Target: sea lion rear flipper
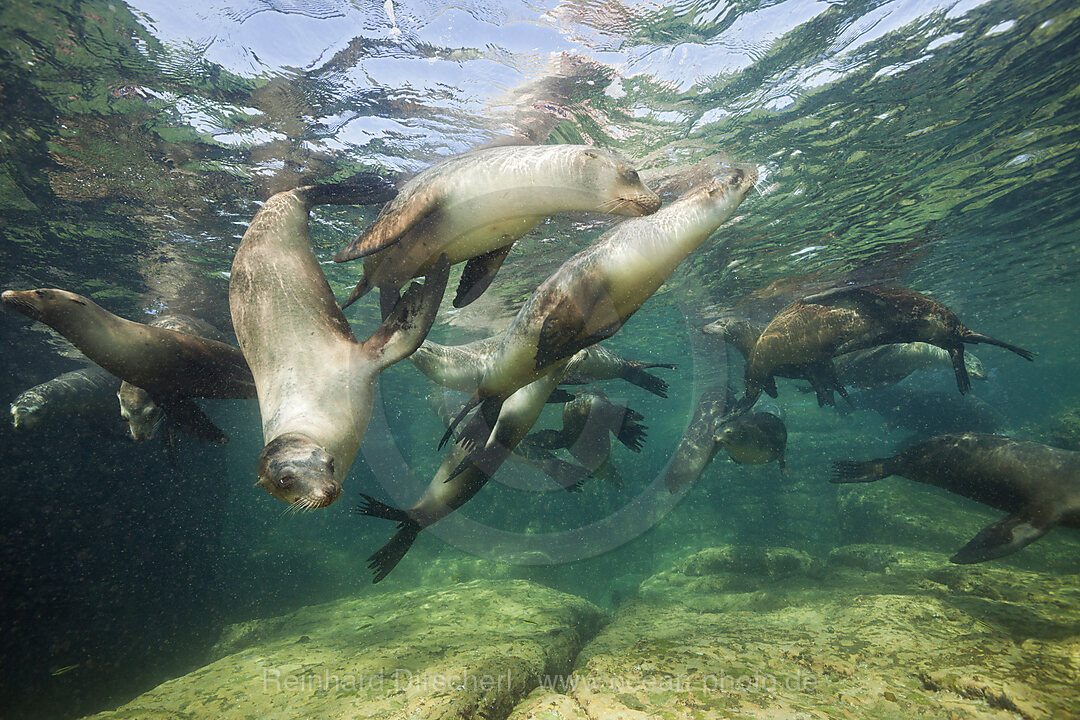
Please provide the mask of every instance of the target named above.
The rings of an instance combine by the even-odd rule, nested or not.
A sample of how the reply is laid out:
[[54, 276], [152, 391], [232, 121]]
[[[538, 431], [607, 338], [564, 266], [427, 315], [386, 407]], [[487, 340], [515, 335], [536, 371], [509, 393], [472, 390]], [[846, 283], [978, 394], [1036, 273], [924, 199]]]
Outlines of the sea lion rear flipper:
[[510, 244], [472, 258], [468, 261], [460, 279], [459, 286], [453, 304], [454, 308], [461, 308], [467, 306], [483, 293], [490, 285], [513, 245]]
[[391, 540], [378, 551], [368, 558], [368, 567], [374, 571], [373, 584], [380, 582], [394, 569], [407, 552], [415, 540], [421, 529], [420, 525], [411, 520], [404, 524]]
[[962, 344], [948, 349], [959, 391], [962, 394], [966, 394], [970, 388], [970, 381], [967, 372], [964, 357], [964, 348]]
[[435, 319], [445, 288], [449, 272], [449, 262], [443, 254], [438, 261], [430, 267], [424, 284], [413, 283], [397, 303], [393, 311], [371, 337], [360, 346], [362, 350], [375, 358], [382, 368], [388, 367], [412, 354], [422, 343]]
[[372, 225], [364, 232], [355, 238], [333, 256], [333, 260], [340, 263], [370, 255], [395, 243], [408, 231], [427, 218], [439, 208], [437, 188], [430, 187], [424, 191], [417, 193], [406, 202], [391, 210], [389, 206], [385, 207]]
[[1031, 513], [1022, 511], [1007, 517], [982, 529], [970, 542], [950, 558], [950, 562], [961, 564], [977, 563], [1006, 556], [1019, 550], [1046, 534], [1052, 525], [1048, 524], [1042, 527], [1036, 525], [1036, 520]]
[[170, 426], [200, 440], [216, 443], [228, 443], [228, 438], [222, 430], [216, 426], [198, 405], [191, 398], [171, 398], [158, 403], [163, 409]]
[[365, 273], [358, 282], [349, 296], [340, 306], [343, 311], [358, 299], [366, 294], [372, 288]]
[[646, 434], [647, 427], [639, 423], [631, 414], [641, 417], [637, 412], [628, 410], [624, 413], [622, 422], [616, 434], [617, 439], [626, 447], [633, 452], [640, 453], [646, 438]]
[[383, 286], [379, 288], [379, 299], [381, 316], [384, 320], [392, 314], [400, 299], [400, 289], [392, 286]]
[[1007, 349], [1030, 361], [1034, 360], [1036, 353], [1014, 345], [1001, 341], [995, 339], [980, 333], [969, 332], [962, 337], [963, 342], [968, 343], [982, 343], [994, 345]]

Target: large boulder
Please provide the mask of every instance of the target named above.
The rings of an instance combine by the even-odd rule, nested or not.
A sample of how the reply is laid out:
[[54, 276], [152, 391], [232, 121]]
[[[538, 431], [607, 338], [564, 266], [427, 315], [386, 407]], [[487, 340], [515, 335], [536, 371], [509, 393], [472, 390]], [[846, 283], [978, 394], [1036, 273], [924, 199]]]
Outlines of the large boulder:
[[305, 607], [288, 615], [232, 626], [215, 647], [213, 661], [196, 671], [167, 682], [113, 711], [91, 716], [100, 720], [167, 718], [366, 718], [503, 718], [547, 677], [566, 676], [583, 644], [598, 631], [607, 618], [601, 610], [582, 599], [524, 581], [474, 581], [441, 589], [376, 595]]

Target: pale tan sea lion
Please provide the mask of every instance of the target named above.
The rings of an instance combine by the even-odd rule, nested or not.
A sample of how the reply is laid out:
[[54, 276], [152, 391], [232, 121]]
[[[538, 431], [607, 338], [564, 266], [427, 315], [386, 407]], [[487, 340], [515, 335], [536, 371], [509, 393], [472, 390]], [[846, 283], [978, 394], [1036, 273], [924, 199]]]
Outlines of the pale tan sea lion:
[[[453, 346], [442, 345], [426, 340], [410, 358], [412, 364], [430, 379], [448, 388], [470, 393], [477, 389], [488, 361], [498, 348], [503, 336], [498, 335], [465, 344]], [[667, 382], [643, 370], [652, 368], [675, 369], [674, 364], [641, 362], [627, 359], [597, 344], [585, 349], [581, 362], [576, 362], [573, 370], [564, 376], [562, 385], [581, 385], [604, 380], [621, 378], [661, 397], [667, 397]]]
[[637, 172], [622, 157], [612, 151], [581, 145], [495, 146], [444, 159], [406, 182], [368, 230], [333, 256], [337, 263], [364, 257], [364, 275], [342, 307], [346, 307], [374, 287], [379, 287], [384, 315], [393, 306], [399, 289], [412, 278], [423, 274], [441, 254], [446, 254], [451, 264], [468, 261], [453, 306], [465, 307], [488, 287], [514, 243], [550, 214], [571, 211], [595, 211], [634, 216], [650, 214], [660, 207], [660, 199], [640, 182]]
[[422, 341], [435, 318], [450, 266], [444, 261], [432, 267], [425, 285], [413, 285], [393, 312], [367, 341], [358, 343], [338, 305], [310, 244], [309, 211], [315, 204], [343, 204], [364, 202], [364, 188], [328, 185], [301, 188], [272, 196], [255, 215], [236, 252], [230, 280], [230, 307], [237, 338], [255, 377], [266, 445], [258, 459], [258, 484], [277, 498], [301, 508], [325, 507], [336, 500], [370, 422], [375, 377], [383, 370], [412, 353]]
[[[387, 544], [368, 559], [368, 567], [374, 571], [373, 584], [381, 581], [399, 562], [411, 546], [420, 531], [445, 517], [475, 496], [529, 432], [571, 362], [576, 361], [576, 357], [560, 361], [549, 373], [515, 392], [502, 404], [497, 419], [477, 413], [469, 424], [484, 424], [484, 431], [475, 433], [489, 439], [471, 461], [465, 449], [456, 444], [451, 447], [428, 487], [414, 505], [407, 510], [394, 508], [363, 494], [364, 502], [354, 510], [359, 514], [391, 520], [398, 523], [399, 530]], [[575, 486], [565, 488], [572, 491]]]
[[224, 343], [130, 321], [114, 315], [90, 300], [74, 293], [56, 289], [39, 289], [28, 291], [6, 291], [1, 295], [4, 304], [55, 329], [91, 360], [116, 377], [145, 389], [158, 397], [245, 398], [255, 397], [255, 382], [240, 350]]
[[[756, 170], [722, 166], [716, 169], [711, 182], [702, 184], [651, 216], [624, 221], [567, 261], [535, 291], [516, 316], [495, 353], [488, 362], [480, 385], [458, 419], [479, 402], [497, 404], [517, 389], [541, 376], [552, 364], [613, 335], [667, 279], [678, 265], [705, 241], [732, 215], [756, 181]], [[478, 440], [462, 432], [461, 440], [470, 446]]]
[[1080, 530], [1080, 453], [996, 435], [967, 433], [939, 436], [912, 444], [894, 456], [867, 461], [834, 462], [832, 483], [872, 482], [893, 475], [936, 486], [1007, 513], [1007, 517], [984, 528], [949, 561], [962, 564], [982, 562], [1012, 554], [1041, 537], [1057, 524]]

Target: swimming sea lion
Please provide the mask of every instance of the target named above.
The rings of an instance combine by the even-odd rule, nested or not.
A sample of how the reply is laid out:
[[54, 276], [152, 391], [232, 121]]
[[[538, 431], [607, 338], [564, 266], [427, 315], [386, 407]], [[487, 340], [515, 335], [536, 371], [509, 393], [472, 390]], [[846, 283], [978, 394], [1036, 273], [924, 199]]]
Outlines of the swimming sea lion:
[[538, 418], [551, 392], [556, 388], [568, 366], [576, 357], [560, 361], [550, 372], [516, 391], [501, 405], [497, 419], [476, 415], [469, 423], [493, 427], [488, 440], [475, 456], [475, 462], [470, 461], [469, 453], [457, 443], [451, 447], [428, 487], [416, 503], [407, 510], [394, 508], [363, 494], [364, 502], [354, 510], [359, 514], [392, 520], [398, 523], [399, 530], [387, 544], [368, 559], [368, 567], [374, 571], [373, 583], [378, 583], [395, 567], [410, 547], [420, 531], [445, 517], [476, 495], [526, 435]]
[[425, 285], [413, 285], [393, 312], [367, 341], [359, 344], [335, 300], [310, 243], [309, 210], [316, 204], [364, 202], [363, 188], [329, 185], [300, 188], [271, 196], [254, 217], [237, 250], [230, 278], [230, 308], [237, 339], [255, 377], [266, 445], [258, 458], [258, 484], [277, 498], [302, 508], [326, 507], [337, 498], [370, 421], [375, 377], [384, 369], [409, 355], [423, 340], [435, 317], [450, 267], [444, 260], [432, 267]]
[[563, 426], [561, 430], [541, 430], [529, 436], [533, 443], [548, 450], [564, 448], [593, 475], [616, 487], [622, 487], [622, 479], [618, 471], [610, 462], [611, 447], [609, 434], [616, 436], [622, 444], [633, 452], [640, 453], [645, 440], [647, 427], [638, 422], [644, 418], [640, 413], [610, 401], [603, 393], [597, 390], [583, 390], [563, 406], [562, 420]]
[[[165, 417], [164, 409], [156, 403], [149, 392], [125, 381], [121, 383], [116, 395], [119, 401], [121, 415], [128, 424], [131, 437], [136, 442], [146, 441], [153, 437], [159, 425]], [[166, 314], [154, 319], [148, 326], [164, 328], [223, 343], [228, 342], [223, 332], [203, 320], [182, 314]], [[174, 422], [179, 428], [207, 440], [222, 442], [227, 440], [223, 433], [199, 411], [204, 420], [195, 424], [181, 421], [194, 417], [191, 413], [172, 413]], [[215, 431], [206, 432], [210, 427]]]
[[[499, 335], [461, 345], [447, 346], [427, 340], [410, 357], [410, 362], [430, 379], [448, 388], [470, 393], [477, 389], [488, 361], [498, 348], [503, 336]], [[621, 378], [666, 399], [668, 384], [663, 380], [643, 370], [656, 367], [674, 369], [676, 365], [628, 360], [598, 345], [585, 348], [583, 357], [563, 379], [563, 385], [577, 385], [617, 378]]]
[[[613, 335], [638, 309], [656, 291], [686, 257], [708, 239], [734, 212], [756, 181], [755, 169], [720, 167], [710, 182], [700, 185], [651, 216], [624, 221], [572, 257], [538, 287], [513, 320], [496, 352], [488, 360], [480, 385], [454, 424], [481, 401], [497, 405], [514, 391], [542, 375], [554, 363]], [[469, 444], [482, 441], [463, 433], [459, 441]]]
[[[845, 386], [851, 386], [861, 390], [882, 388], [898, 384], [914, 372], [941, 366], [951, 366], [952, 361], [949, 352], [939, 347], [921, 342], [882, 345], [837, 356], [834, 360], [838, 381]], [[987, 375], [979, 359], [973, 353], [964, 353], [965, 368], [969, 377], [980, 380], [987, 380]]]
[[766, 412], [739, 414], [727, 421], [722, 427], [716, 438], [718, 446], [723, 447], [734, 462], [741, 464], [764, 464], [776, 459], [781, 473], [787, 472], [784, 453], [786, 447], [787, 431], [783, 421], [776, 415]]
[[396, 198], [385, 206], [373, 225], [333, 256], [336, 263], [365, 257], [363, 277], [342, 307], [347, 307], [373, 287], [379, 287], [384, 315], [396, 300], [398, 290], [411, 278], [422, 274], [444, 253], [451, 264], [467, 261], [453, 306], [465, 307], [488, 287], [515, 242], [549, 215], [569, 211], [599, 211], [632, 216], [647, 215], [659, 209], [660, 199], [642, 184], [636, 172], [618, 153], [584, 145], [539, 145], [484, 148], [446, 159], [428, 168], [403, 185]]
[[166, 329], [129, 321], [112, 314], [92, 301], [74, 293], [56, 289], [40, 289], [28, 291], [6, 291], [1, 295], [4, 304], [55, 329], [91, 360], [118, 378], [144, 389], [159, 398], [255, 398], [255, 382], [240, 350], [227, 344]]
[[84, 419], [89, 424], [100, 430], [120, 425], [115, 410], [115, 394], [120, 384], [119, 380], [99, 367], [90, 366], [64, 373], [50, 380], [21, 392], [10, 405], [13, 425], [16, 430], [26, 431], [63, 420], [66, 429], [73, 417]]
[[1033, 360], [1034, 354], [1024, 349], [969, 330], [951, 310], [931, 298], [901, 287], [868, 286], [837, 289], [797, 300], [775, 317], [764, 330], [752, 349], [746, 367], [746, 393], [741, 405], [748, 408], [763, 390], [776, 397], [774, 377], [777, 367], [802, 366], [817, 393], [820, 404], [831, 404], [833, 389], [846, 397], [846, 393], [837, 378], [832, 358], [838, 355], [884, 344], [908, 342], [925, 342], [942, 348], [949, 352], [960, 393], [968, 392], [970, 384], [964, 361], [964, 344], [987, 343], [1003, 347], [1029, 360]]
[[914, 443], [893, 457], [864, 461], [834, 463], [833, 483], [872, 482], [891, 475], [899, 475], [916, 481], [933, 485], [1008, 513], [1007, 517], [986, 527], [949, 560], [955, 563], [964, 564], [982, 562], [1011, 554], [1041, 537], [1056, 524], [1080, 530], [1080, 453], [1049, 447], [1040, 443], [1020, 441], [1004, 436], [966, 433], [940, 436]]
[[922, 437], [958, 432], [995, 433], [1006, 427], [1006, 419], [1002, 412], [985, 401], [971, 394], [961, 395], [950, 392], [920, 390], [902, 385], [858, 392], [851, 395], [850, 403], [853, 408], [874, 411], [891, 424], [910, 430]]

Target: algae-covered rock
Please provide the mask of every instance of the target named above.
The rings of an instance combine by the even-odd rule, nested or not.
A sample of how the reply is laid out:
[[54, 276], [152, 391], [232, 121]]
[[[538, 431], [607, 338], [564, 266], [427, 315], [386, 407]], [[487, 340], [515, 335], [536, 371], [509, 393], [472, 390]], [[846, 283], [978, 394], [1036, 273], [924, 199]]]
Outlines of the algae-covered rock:
[[[746, 566], [722, 560], [740, 551], [729, 547], [701, 551], [642, 584], [650, 590], [617, 610], [614, 620], [585, 646], [561, 690], [574, 699], [588, 718], [673, 719], [785, 718], [875, 720], [910, 718], [994, 719], [1080, 717], [1080, 695], [1075, 688], [1080, 666], [1080, 587], [1075, 576], [1033, 572], [1006, 567], [950, 565], [940, 554], [900, 547], [865, 544], [834, 549], [825, 565], [798, 563], [799, 568], [750, 593], [697, 583], [706, 577], [721, 577]], [[786, 598], [781, 603], [748, 603], [744, 598], [765, 595]], [[707, 568], [718, 575], [692, 577], [685, 572]], [[671, 583], [665, 596], [661, 585]]]
[[549, 676], [566, 675], [584, 642], [599, 630], [606, 618], [602, 611], [582, 599], [524, 581], [476, 581], [436, 591], [425, 590], [369, 596], [302, 608], [285, 616], [230, 627], [216, 649], [225, 655], [189, 674], [167, 682], [115, 710], [92, 716], [101, 720], [142, 719], [150, 717], [251, 718], [478, 718], [507, 717], [516, 703]]
[[511, 713], [507, 720], [592, 720], [574, 698], [561, 692], [548, 688], [539, 687], [531, 692]]

